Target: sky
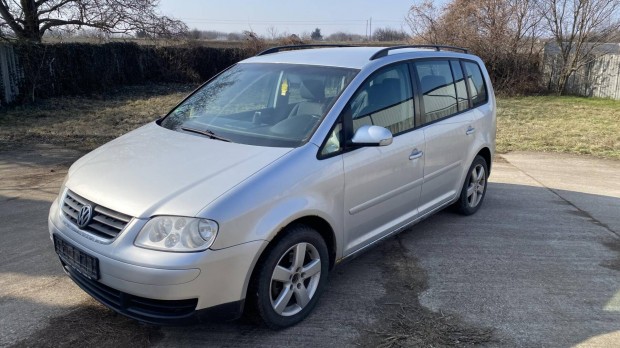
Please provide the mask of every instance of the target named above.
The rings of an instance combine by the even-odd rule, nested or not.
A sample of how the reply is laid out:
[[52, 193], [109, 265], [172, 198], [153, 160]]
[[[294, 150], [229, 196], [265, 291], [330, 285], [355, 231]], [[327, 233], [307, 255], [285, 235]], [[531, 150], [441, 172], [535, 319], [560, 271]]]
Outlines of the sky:
[[248, 0], [244, 1], [236, 0], [160, 0], [160, 12], [165, 15], [173, 17], [184, 21], [190, 29], [213, 30], [228, 32], [240, 32], [246, 30], [251, 30], [262, 35], [268, 35], [270, 26], [275, 28], [278, 33], [298, 34], [309, 33], [318, 27], [324, 36], [341, 31], [363, 35], [367, 34], [367, 22], [371, 17], [373, 32], [376, 28], [383, 27], [408, 30], [404, 19], [413, 0], [320, 0], [302, 1]]

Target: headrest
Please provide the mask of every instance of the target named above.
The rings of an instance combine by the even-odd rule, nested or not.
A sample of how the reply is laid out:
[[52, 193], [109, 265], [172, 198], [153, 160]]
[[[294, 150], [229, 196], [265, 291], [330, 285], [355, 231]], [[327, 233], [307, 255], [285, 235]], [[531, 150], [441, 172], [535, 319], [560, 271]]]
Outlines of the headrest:
[[396, 91], [399, 89], [400, 83], [398, 78], [384, 78], [381, 84], [387, 89], [391, 91]]
[[421, 81], [422, 87], [422, 94], [426, 94], [434, 90], [444, 86], [447, 84], [446, 78], [442, 76], [434, 75], [428, 75], [423, 77]]
[[310, 79], [308, 80], [303, 80], [301, 85], [300, 92], [301, 97], [305, 99], [312, 100], [323, 100], [325, 97], [325, 86], [323, 81], [319, 80]]
[[393, 105], [401, 101], [401, 94], [399, 90], [400, 83], [398, 79], [392, 78], [382, 80], [384, 81], [380, 84], [371, 86], [368, 90], [368, 98], [369, 104], [373, 106], [374, 109], [381, 109], [385, 107]]

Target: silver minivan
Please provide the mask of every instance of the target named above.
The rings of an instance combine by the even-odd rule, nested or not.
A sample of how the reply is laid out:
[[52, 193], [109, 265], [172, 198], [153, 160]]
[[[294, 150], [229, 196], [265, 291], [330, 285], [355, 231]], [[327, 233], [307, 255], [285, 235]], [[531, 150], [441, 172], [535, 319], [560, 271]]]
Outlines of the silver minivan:
[[340, 262], [450, 205], [465, 215], [476, 213], [484, 199], [495, 146], [496, 120], [495, 96], [483, 61], [459, 48], [440, 46], [356, 47], [287, 47], [271, 49], [228, 68], [192, 93], [164, 117], [105, 144], [77, 161], [71, 167], [49, 214], [49, 234], [66, 273], [88, 294], [119, 313], [149, 324], [174, 324], [210, 318], [233, 319], [250, 310], [270, 328], [282, 328], [300, 322], [312, 311], [325, 288], [328, 273]]

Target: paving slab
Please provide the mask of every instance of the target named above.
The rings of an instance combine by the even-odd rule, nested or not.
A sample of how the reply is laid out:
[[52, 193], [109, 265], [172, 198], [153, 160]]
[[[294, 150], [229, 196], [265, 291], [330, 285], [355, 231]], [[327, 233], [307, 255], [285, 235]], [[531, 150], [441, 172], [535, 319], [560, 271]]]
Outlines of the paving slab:
[[[434, 310], [445, 310], [461, 315], [466, 321], [494, 327], [498, 346], [529, 346], [562, 347], [595, 342], [609, 347], [620, 346], [617, 339], [620, 327], [620, 269], [612, 267], [620, 255], [610, 247], [619, 243], [616, 235], [587, 215], [618, 206], [620, 196], [616, 191], [604, 189], [609, 180], [618, 163], [577, 157], [567, 157], [551, 163], [547, 154], [518, 154], [504, 156], [508, 161], [499, 161], [494, 166], [483, 208], [475, 215], [464, 219], [443, 212], [415, 227], [414, 233], [406, 234], [404, 240], [429, 276], [429, 289], [421, 295], [421, 303]], [[584, 161], [591, 164], [589, 173], [590, 181], [598, 184], [589, 186], [587, 181], [578, 180], [582, 172], [565, 170], [565, 166], [576, 166]], [[620, 214], [607, 216], [606, 225], [615, 226], [620, 218]], [[557, 189], [548, 188], [544, 183], [554, 184], [563, 189], [559, 196]], [[579, 183], [568, 185], [564, 181]], [[590, 202], [589, 207], [580, 204]]]

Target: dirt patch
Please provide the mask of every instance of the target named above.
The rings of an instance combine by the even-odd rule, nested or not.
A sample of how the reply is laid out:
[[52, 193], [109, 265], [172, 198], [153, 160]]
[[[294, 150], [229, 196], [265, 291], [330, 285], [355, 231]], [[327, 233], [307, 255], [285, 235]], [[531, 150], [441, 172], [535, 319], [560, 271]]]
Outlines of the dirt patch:
[[418, 295], [427, 288], [427, 273], [417, 265], [417, 261], [403, 244], [399, 236], [396, 237], [387, 241], [380, 247], [380, 251], [386, 255], [383, 259], [382, 267], [387, 279], [386, 294], [376, 305], [378, 313], [378, 318], [375, 323], [367, 327], [360, 328], [361, 335], [355, 344], [365, 347], [455, 347], [475, 345], [490, 342], [492, 338], [492, 330], [487, 328], [478, 328], [464, 322], [457, 316], [440, 312], [434, 312], [420, 305]]
[[493, 162], [496, 163], [509, 163], [504, 157], [498, 154], [496, 154], [493, 158]]
[[67, 314], [49, 319], [49, 325], [11, 347], [95, 347], [147, 347], [162, 339], [163, 335], [159, 328], [140, 324], [133, 320], [123, 317], [108, 309], [91, 299], [87, 304]]
[[604, 245], [611, 250], [617, 252], [616, 258], [615, 259], [606, 261], [601, 264], [603, 266], [613, 270], [620, 271], [620, 239], [616, 239], [612, 241], [604, 242], [603, 245]]
[[588, 212], [578, 207], [569, 201], [568, 201], [561, 196], [554, 189], [549, 189], [553, 192], [560, 198], [564, 200], [572, 206], [576, 210], [568, 210], [567, 213], [587, 219], [591, 223], [597, 226], [603, 227], [608, 230], [608, 231], [617, 235], [617, 232], [613, 231], [610, 226], [600, 221], [595, 218]]

